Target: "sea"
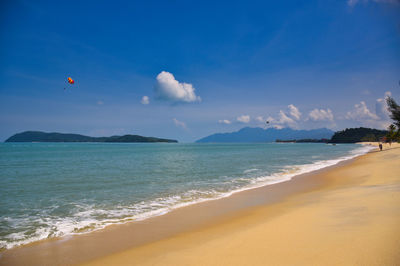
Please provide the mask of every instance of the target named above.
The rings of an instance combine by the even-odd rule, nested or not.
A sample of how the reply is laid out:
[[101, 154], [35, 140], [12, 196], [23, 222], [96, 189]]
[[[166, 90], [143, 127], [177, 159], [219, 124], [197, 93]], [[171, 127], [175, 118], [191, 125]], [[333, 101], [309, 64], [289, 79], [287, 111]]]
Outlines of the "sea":
[[6, 249], [44, 239], [69, 235], [82, 234], [103, 228], [109, 225], [142, 220], [167, 213], [177, 208], [205, 201], [219, 199], [240, 191], [287, 181], [298, 175], [333, 165], [368, 152], [372, 147], [353, 144], [333, 145], [317, 143], [198, 144], [169, 143], [0, 143], [0, 249]]

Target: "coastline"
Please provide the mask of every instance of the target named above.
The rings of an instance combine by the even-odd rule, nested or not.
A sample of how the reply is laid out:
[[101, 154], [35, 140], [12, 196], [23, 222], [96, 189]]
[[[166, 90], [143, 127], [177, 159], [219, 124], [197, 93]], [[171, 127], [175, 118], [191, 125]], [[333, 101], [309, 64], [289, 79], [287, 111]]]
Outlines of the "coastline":
[[[297, 176], [292, 180], [236, 193], [232, 196], [214, 201], [209, 201], [177, 209], [167, 214], [138, 222], [121, 225], [110, 226], [105, 229], [84, 235], [51, 240], [46, 240], [5, 251], [1, 253], [0, 264], [49, 264], [72, 264], [88, 262], [95, 264], [128, 264], [133, 260], [139, 264], [216, 264], [224, 258], [217, 255], [225, 252], [217, 252], [214, 258], [208, 261], [202, 261], [200, 248], [208, 248], [203, 244], [218, 241], [223, 241], [247, 230], [252, 231], [256, 230], [260, 224], [267, 223], [287, 214], [288, 210], [292, 212], [308, 206], [310, 198], [315, 197], [319, 200], [324, 197], [323, 192], [331, 193], [338, 189], [358, 187], [364, 181], [352, 176], [343, 180], [334, 177], [339, 172], [345, 172], [364, 161], [372, 160], [380, 153], [371, 153], [313, 172]], [[173, 256], [178, 250], [180, 255], [183, 249], [190, 253], [187, 249], [189, 245], [191, 253], [190, 257]], [[399, 156], [399, 149], [393, 149], [387, 151]], [[197, 253], [199, 261], [192, 261], [188, 259], [197, 257], [192, 255]], [[227, 264], [233, 264], [229, 261], [223, 262]]]
[[[342, 153], [321, 158], [321, 154], [317, 151], [301, 155], [305, 160], [295, 162], [285, 153], [281, 154], [280, 159], [274, 162], [279, 161], [279, 167], [270, 172], [266, 172], [263, 166], [257, 164], [265, 164], [265, 161], [256, 158], [250, 159], [244, 168], [237, 170], [242, 171], [239, 178], [229, 179], [229, 188], [220, 189], [224, 184], [218, 184], [214, 187], [204, 188], [199, 189], [194, 186], [187, 187], [187, 193], [175, 193], [153, 199], [146, 199], [139, 203], [123, 204], [122, 208], [115, 209], [115, 205], [108, 208], [94, 208], [89, 204], [84, 203], [77, 208], [81, 211], [76, 211], [64, 219], [58, 220], [54, 217], [48, 217], [48, 211], [54, 211], [54, 207], [38, 209], [39, 213], [44, 212], [42, 216], [33, 213], [24, 219], [18, 219], [14, 221], [25, 225], [25, 229], [30, 228], [28, 235], [25, 235], [21, 232], [9, 235], [0, 241], [0, 251], [14, 248], [57, 237], [67, 237], [91, 233], [95, 231], [102, 230], [108, 226], [140, 221], [165, 214], [180, 208], [213, 200], [217, 200], [228, 197], [236, 193], [287, 181], [301, 174], [312, 172], [364, 154], [371, 150], [371, 146], [357, 144], [348, 150], [348, 145], [342, 145], [336, 149], [347, 151]], [[132, 187], [125, 195], [119, 196], [121, 199], [135, 197], [135, 185], [131, 183]], [[36, 221], [34, 220], [44, 221], [44, 227], [38, 228], [32, 227], [26, 220]], [[336, 148], [323, 144], [312, 144], [308, 147], [317, 146], [329, 151]], [[108, 218], [96, 217], [99, 213], [107, 213]], [[65, 202], [58, 202], [53, 206], [64, 206]], [[280, 145], [273, 143], [266, 143], [267, 147]], [[115, 166], [109, 164], [105, 169], [114, 169]], [[14, 222], [12, 214], [8, 223]], [[227, 172], [219, 172], [223, 175], [230, 171], [226, 168]], [[55, 147], [56, 143], [52, 143], [51, 148]], [[259, 172], [253, 176], [252, 171]], [[225, 161], [226, 166], [232, 163]], [[296, 144], [297, 148], [304, 144]], [[115, 181], [113, 185], [117, 185], [119, 181]], [[88, 182], [85, 178], [82, 183]], [[111, 199], [117, 195], [111, 195]], [[59, 166], [53, 165], [54, 169]], [[57, 189], [53, 187], [50, 191]], [[101, 173], [96, 173], [101, 177]], [[155, 177], [150, 172], [150, 176]], [[81, 173], [85, 175], [89, 173]]]

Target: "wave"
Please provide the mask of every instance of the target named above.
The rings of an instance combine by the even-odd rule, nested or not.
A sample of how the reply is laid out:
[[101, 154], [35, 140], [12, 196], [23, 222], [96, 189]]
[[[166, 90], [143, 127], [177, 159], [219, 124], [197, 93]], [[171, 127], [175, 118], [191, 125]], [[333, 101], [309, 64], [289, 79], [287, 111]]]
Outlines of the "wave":
[[[108, 225], [125, 223], [133, 221], [138, 221], [165, 214], [175, 209], [211, 200], [215, 200], [227, 197], [239, 192], [291, 180], [295, 176], [307, 173], [331, 166], [335, 165], [340, 162], [351, 159], [370, 151], [375, 148], [371, 146], [362, 146], [349, 152], [349, 154], [335, 159], [317, 161], [309, 164], [284, 166], [282, 170], [273, 174], [254, 176], [253, 174], [260, 170], [256, 168], [248, 169], [243, 172], [244, 176], [224, 182], [229, 185], [229, 190], [225, 191], [222, 189], [211, 189], [203, 190], [193, 189], [177, 195], [173, 195], [140, 202], [130, 206], [114, 206], [113, 210], [101, 209], [89, 204], [76, 203], [74, 207], [77, 211], [71, 217], [55, 217], [47, 214], [32, 220], [32, 217], [18, 218], [5, 217], [2, 222], [10, 224], [15, 228], [20, 228], [27, 224], [34, 224], [38, 226], [32, 234], [32, 228], [22, 231], [9, 234], [1, 237], [0, 244], [0, 249], [9, 249], [13, 247], [49, 238], [88, 233], [105, 228]], [[250, 173], [253, 176], [245, 176]]]
[[253, 172], [260, 170], [256, 168], [251, 168], [253, 169], [248, 169], [243, 171], [244, 175], [245, 174]]

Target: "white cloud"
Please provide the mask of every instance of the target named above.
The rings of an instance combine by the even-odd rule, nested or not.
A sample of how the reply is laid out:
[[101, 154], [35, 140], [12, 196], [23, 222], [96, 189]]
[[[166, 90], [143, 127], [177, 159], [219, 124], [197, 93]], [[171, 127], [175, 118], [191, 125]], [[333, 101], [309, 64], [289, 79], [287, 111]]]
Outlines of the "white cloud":
[[329, 108], [325, 110], [323, 109], [315, 109], [311, 111], [310, 112], [308, 118], [314, 121], [329, 121], [333, 122], [334, 118], [332, 111]]
[[186, 83], [182, 83], [176, 80], [172, 73], [167, 72], [163, 71], [158, 74], [156, 79], [157, 81], [155, 88], [156, 95], [158, 98], [172, 101], [177, 102], [196, 102], [196, 101], [200, 102], [201, 98], [195, 94], [195, 89], [192, 84]]
[[265, 121], [269, 121], [267, 122], [271, 123], [275, 122], [275, 119], [273, 117], [269, 116], [268, 116]]
[[289, 104], [291, 105], [288, 105], [289, 110], [289, 114], [296, 120], [299, 120], [301, 116], [301, 112], [299, 111], [297, 107], [296, 108], [293, 104]]
[[301, 113], [297, 107], [292, 104], [290, 104], [289, 106], [288, 104], [288, 108], [287, 112], [280, 110], [277, 118], [276, 119], [270, 116], [263, 120], [263, 122], [268, 121], [271, 126], [275, 128], [284, 128], [282, 127], [298, 128], [298, 122], [296, 121], [300, 121], [302, 113]]
[[346, 114], [345, 118], [347, 119], [356, 121], [360, 123], [365, 126], [379, 128], [387, 128], [391, 122], [387, 108], [386, 99], [389, 96], [391, 96], [391, 92], [386, 92], [383, 98], [377, 98], [375, 106], [375, 113], [371, 112], [366, 105], [365, 102], [361, 101], [360, 104], [356, 104], [354, 109]]
[[178, 127], [180, 127], [184, 129], [187, 129], [187, 127], [185, 123], [176, 119], [177, 118], [173, 118], [173, 120], [174, 124]]
[[386, 102], [386, 98], [391, 96], [391, 92], [389, 91], [387, 92], [385, 92], [385, 94], [383, 98], [378, 98], [376, 101], [376, 107], [375, 111], [377, 116], [382, 119], [387, 120], [389, 120], [390, 116], [389, 118], [390, 112], [388, 111], [388, 107]]
[[265, 118], [261, 116], [256, 117], [256, 121], [264, 123], [269, 122], [268, 124], [272, 127], [280, 129], [286, 127], [294, 128], [298, 128], [298, 124], [297, 120], [300, 120], [301, 116], [301, 112], [294, 105], [290, 104], [289, 106], [288, 104], [288, 112], [286, 112], [282, 110], [279, 111], [278, 116], [277, 118], [276, 118], [269, 116]]
[[267, 121], [262, 117], [264, 116], [257, 116], [255, 119], [257, 122], [264, 123], [264, 121]]
[[224, 120], [219, 120], [218, 123], [225, 124], [231, 124], [231, 121], [226, 119], [222, 119]]
[[258, 116], [255, 120], [259, 122], [264, 122], [269, 121], [268, 125], [271, 127], [280, 129], [281, 128], [287, 127], [295, 129], [298, 129], [304, 126], [303, 123], [308, 121], [323, 122], [328, 122], [331, 127], [335, 126], [334, 117], [333, 113], [331, 109], [319, 109], [315, 108], [315, 109], [309, 112], [307, 116], [305, 115], [303, 116], [299, 109], [295, 105], [289, 104], [287, 110], [280, 110], [277, 116], [275, 117], [268, 116], [266, 119], [262, 116]]
[[249, 123], [250, 121], [250, 116], [248, 115], [242, 115], [238, 117], [237, 116], [237, 121], [243, 123]]
[[281, 109], [279, 113], [279, 118], [276, 122], [277, 124], [286, 125], [293, 128], [297, 127], [297, 125], [295, 121], [287, 115]]
[[366, 105], [364, 101], [361, 101], [360, 104], [355, 104], [354, 107], [355, 107], [354, 110], [347, 112], [346, 116], [346, 119], [354, 120], [358, 121], [363, 120], [378, 120], [379, 118], [378, 116], [370, 111]]
[[149, 98], [148, 96], [143, 96], [141, 100], [141, 104], [146, 105], [150, 103]]

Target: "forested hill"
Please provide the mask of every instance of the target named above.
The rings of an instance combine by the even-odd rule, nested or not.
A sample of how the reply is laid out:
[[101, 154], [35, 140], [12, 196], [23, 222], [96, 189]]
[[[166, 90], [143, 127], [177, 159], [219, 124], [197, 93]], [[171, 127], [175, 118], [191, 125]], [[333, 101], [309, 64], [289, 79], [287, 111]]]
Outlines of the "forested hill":
[[330, 141], [332, 143], [352, 143], [368, 141], [378, 141], [388, 133], [388, 131], [375, 129], [367, 128], [359, 127], [361, 128], [351, 128], [336, 132], [335, 133], [332, 137]]
[[160, 142], [175, 143], [179, 141], [175, 140], [151, 137], [147, 137], [136, 135], [110, 136], [112, 137], [93, 137], [76, 134], [52, 133], [48, 133], [37, 131], [28, 131], [16, 134], [7, 139], [5, 142], [113, 142], [118, 143], [116, 142], [128, 143], [143, 142], [147, 143], [152, 142]]

